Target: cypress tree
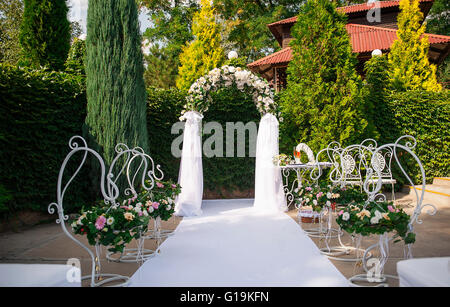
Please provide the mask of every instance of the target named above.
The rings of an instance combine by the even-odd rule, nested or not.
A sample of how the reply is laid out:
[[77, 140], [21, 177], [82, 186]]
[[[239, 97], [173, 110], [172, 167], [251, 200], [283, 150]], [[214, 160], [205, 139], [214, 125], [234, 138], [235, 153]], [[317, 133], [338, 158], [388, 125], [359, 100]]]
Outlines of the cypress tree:
[[23, 52], [23, 63], [35, 67], [46, 66], [53, 70], [63, 70], [66, 59], [70, 48], [71, 28], [70, 23], [67, 18], [68, 9], [66, 1], [58, 0], [25, 0], [23, 17], [21, 27], [20, 42]]
[[135, 0], [116, 0], [112, 1], [90, 0], [88, 8], [86, 48], [87, 106], [86, 128], [91, 145], [102, 153], [106, 163], [110, 164], [115, 155], [115, 147], [117, 143], [124, 143], [130, 147], [139, 146], [148, 152], [148, 140], [146, 124], [146, 91], [143, 76], [144, 68], [141, 47], [141, 36], [139, 32], [138, 11]]
[[357, 59], [353, 53], [346, 27], [346, 16], [336, 10], [336, 4], [327, 0], [309, 0], [301, 9], [296, 23], [293, 27], [291, 33], [294, 39], [290, 43], [293, 53], [293, 58], [288, 67], [288, 80], [287, 89], [281, 92], [280, 103], [282, 114], [284, 121], [279, 125], [282, 132], [281, 144], [284, 150], [292, 150], [292, 146], [301, 141], [309, 144], [311, 148], [317, 151], [332, 141], [338, 141], [345, 145], [354, 142], [359, 142], [368, 132], [367, 121], [364, 117], [364, 101], [362, 91], [362, 81], [356, 70]]
[[424, 34], [426, 27], [425, 23], [421, 24], [423, 19], [423, 15], [420, 9], [418, 0], [400, 0], [400, 12], [397, 20], [398, 26], [397, 35], [398, 39], [393, 43], [388, 57], [389, 61], [389, 77], [392, 88], [396, 90], [415, 90], [440, 91], [441, 87], [436, 78], [436, 66], [429, 63], [428, 55], [429, 45], [428, 39]]
[[214, 9], [211, 4], [211, 0], [201, 0], [201, 10], [194, 15], [192, 29], [195, 39], [184, 47], [180, 57], [179, 75], [176, 83], [178, 88], [187, 90], [195, 80], [209, 72], [210, 70], [219, 66], [224, 62], [224, 53], [221, 45], [220, 26], [215, 21]]

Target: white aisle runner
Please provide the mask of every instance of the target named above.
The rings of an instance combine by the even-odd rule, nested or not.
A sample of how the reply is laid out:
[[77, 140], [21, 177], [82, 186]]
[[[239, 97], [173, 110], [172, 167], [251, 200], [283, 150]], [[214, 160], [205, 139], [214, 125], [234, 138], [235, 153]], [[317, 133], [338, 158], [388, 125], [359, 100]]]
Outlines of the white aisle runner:
[[196, 217], [185, 217], [180, 224], [173, 235], [166, 240], [161, 247], [161, 254], [146, 261], [131, 278], [131, 286], [290, 286], [345, 286], [349, 284], [345, 278], [325, 256], [321, 255], [318, 249], [311, 239], [304, 234], [297, 223], [284, 213], [263, 213], [255, 211], [253, 207], [253, 200], [215, 200], [202, 202], [203, 215]]

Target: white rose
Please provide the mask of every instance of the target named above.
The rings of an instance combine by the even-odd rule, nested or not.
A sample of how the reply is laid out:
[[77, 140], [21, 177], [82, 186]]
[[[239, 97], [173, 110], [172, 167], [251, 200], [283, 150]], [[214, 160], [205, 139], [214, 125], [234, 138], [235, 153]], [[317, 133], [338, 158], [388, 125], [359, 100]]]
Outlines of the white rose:
[[148, 212], [145, 210], [142, 212], [144, 216], [148, 216]]
[[377, 217], [372, 217], [370, 220], [371, 224], [378, 224], [379, 220], [379, 218]]
[[326, 204], [327, 206], [331, 206], [331, 202], [329, 201], [327, 201]]
[[169, 205], [166, 207], [167, 211], [171, 210], [171, 206]]
[[107, 220], [107, 225], [112, 225], [114, 222], [114, 218], [113, 217], [109, 217]]
[[151, 213], [155, 210], [154, 209], [153, 207], [149, 207], [148, 210], [149, 213]]
[[316, 199], [314, 199], [313, 202], [314, 205], [316, 206], [318, 203]]
[[348, 212], [344, 212], [346, 213], [343, 213], [342, 218], [344, 221], [348, 221], [350, 217], [350, 214]]
[[328, 199], [331, 199], [332, 197], [332, 193], [328, 192], [327, 193], [326, 195]]

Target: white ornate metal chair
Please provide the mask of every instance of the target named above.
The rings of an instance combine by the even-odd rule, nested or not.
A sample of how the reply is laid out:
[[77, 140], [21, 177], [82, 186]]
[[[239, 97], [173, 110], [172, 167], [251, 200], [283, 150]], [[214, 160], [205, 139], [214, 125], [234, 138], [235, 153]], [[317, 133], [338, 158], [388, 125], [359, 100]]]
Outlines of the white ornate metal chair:
[[[372, 177], [368, 179], [368, 184], [375, 184], [381, 179], [382, 185], [391, 185], [392, 191], [391, 190], [392, 196], [392, 200], [395, 201], [395, 194], [394, 187], [397, 181], [393, 177], [391, 168], [393, 156], [392, 148], [386, 147], [373, 154], [370, 161], [371, 168], [376, 172], [373, 172]], [[378, 169], [379, 171], [380, 177], [378, 177]]]
[[[60, 224], [65, 234], [72, 240], [87, 251], [91, 259], [91, 274], [81, 278], [81, 280], [86, 280], [90, 279], [90, 286], [95, 287], [115, 282], [115, 286], [126, 286], [129, 282], [129, 277], [116, 274], [106, 274], [100, 272], [100, 263], [101, 245], [95, 244], [95, 252], [78, 240], [67, 228], [65, 224], [69, 217], [64, 212], [64, 195], [72, 181], [79, 173], [85, 163], [89, 153], [93, 155], [98, 161], [101, 169], [100, 188], [104, 203], [112, 208], [119, 206], [118, 199], [121, 193], [117, 184], [120, 175], [125, 173], [128, 186], [123, 192], [123, 194], [129, 196], [137, 195], [136, 184], [149, 192], [153, 187], [156, 179], [161, 178], [162, 174], [159, 165], [155, 167], [160, 172], [160, 176], [155, 176], [155, 168], [153, 161], [142, 149], [138, 147], [131, 149], [123, 144], [118, 144], [115, 149], [117, 154], [110, 167], [108, 173], [106, 173], [104, 160], [96, 151], [88, 147], [86, 141], [80, 136], [73, 136], [68, 143], [71, 150], [67, 155], [63, 162], [59, 172], [57, 186], [57, 202], [50, 204], [48, 208], [49, 213], [54, 214], [57, 210], [58, 218], [55, 223]], [[137, 249], [128, 249], [126, 255], [125, 260], [136, 262], [143, 262], [148, 256], [147, 251], [143, 249], [143, 236], [139, 240]], [[75, 172], [65, 184], [63, 184], [63, 179], [67, 164], [78, 151], [83, 154], [81, 162]], [[117, 162], [125, 158], [125, 162], [118, 173], [114, 174], [113, 170]], [[133, 163], [140, 162], [138, 167], [133, 167]], [[96, 279], [103, 279], [97, 282]]]
[[[426, 179], [424, 168], [420, 160], [413, 151], [417, 143], [415, 138], [409, 135], [405, 135], [397, 139], [395, 143], [386, 144], [374, 149], [372, 156], [377, 157], [386, 151], [391, 153], [397, 165], [406, 179], [413, 188], [416, 196], [416, 206], [411, 216], [408, 226], [408, 232], [413, 232], [415, 222], [421, 225], [423, 221], [419, 218], [422, 212], [425, 207], [431, 207], [426, 213], [429, 215], [436, 215], [437, 209], [433, 204], [423, 204], [424, 198]], [[389, 256], [389, 243], [397, 238], [395, 236], [389, 237], [388, 233], [379, 236], [378, 242], [367, 248], [364, 253], [362, 259], [363, 267], [367, 274], [358, 274], [348, 280], [353, 283], [358, 282], [368, 282], [377, 283], [377, 286], [387, 286], [386, 282], [387, 278], [397, 278], [397, 276], [389, 275], [384, 274], [384, 268]], [[369, 167], [367, 171], [367, 175], [363, 187], [368, 196], [368, 201], [386, 201], [386, 196], [380, 192], [383, 184], [382, 167], [376, 162], [374, 162], [375, 168]], [[416, 188], [414, 183], [402, 166], [397, 154], [398, 151], [403, 151], [411, 155], [420, 168], [422, 186], [420, 194]], [[413, 258], [412, 253], [411, 244], [405, 245], [404, 257], [407, 259]], [[376, 259], [372, 257], [373, 251], [378, 249], [380, 254], [380, 258]], [[374, 177], [379, 178], [375, 183], [372, 181]]]

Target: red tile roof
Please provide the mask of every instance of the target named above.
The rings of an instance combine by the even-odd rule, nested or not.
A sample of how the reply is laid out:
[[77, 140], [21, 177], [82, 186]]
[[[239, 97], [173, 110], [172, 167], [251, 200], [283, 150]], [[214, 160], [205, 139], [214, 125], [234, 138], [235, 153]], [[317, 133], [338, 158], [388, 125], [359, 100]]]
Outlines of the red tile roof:
[[287, 47], [270, 55], [249, 64], [248, 63], [248, 67], [255, 67], [265, 65], [288, 63], [292, 58], [292, 49], [289, 47]]
[[[348, 14], [367, 11], [374, 7], [375, 3], [379, 4], [379, 8], [383, 8], [394, 7], [399, 6], [399, 0], [394, 0], [390, 1], [377, 1], [373, 3], [367, 3], [351, 5], [351, 6], [338, 7], [337, 10], [341, 11], [347, 14]], [[269, 24], [268, 25], [269, 28], [276, 25], [288, 24], [292, 24], [296, 22], [297, 20], [297, 16], [296, 16], [285, 19]], [[419, 2], [423, 3], [424, 2], [432, 2], [435, 0], [420, 0]]]
[[[352, 13], [358, 12], [367, 11], [374, 8], [376, 2], [379, 6], [379, 8], [385, 8], [399, 6], [399, 0], [394, 0], [392, 1], [378, 1], [371, 3], [366, 3], [358, 4], [342, 7], [336, 8], [341, 11], [342, 11], [347, 14]], [[419, 0], [419, 2], [431, 2], [435, 0], [433, 0]]]
[[[347, 24], [346, 29], [350, 36], [353, 52], [358, 53], [363, 53], [370, 52], [376, 49], [384, 50], [385, 51], [389, 49], [392, 44], [397, 38], [395, 29], [355, 24]], [[252, 63], [248, 64], [249, 68], [265, 65], [280, 64], [288, 63], [292, 58], [292, 49], [288, 47], [258, 60]], [[425, 34], [428, 38], [430, 44], [449, 43], [450, 41], [450, 36], [430, 34]]]
[[[370, 52], [375, 49], [386, 50], [390, 49], [393, 42], [397, 39], [396, 30], [394, 29], [363, 25], [355, 24], [347, 24], [346, 29], [350, 36], [353, 52], [359, 53]], [[450, 36], [430, 34], [425, 34], [428, 38], [430, 44], [446, 43], [450, 42]]]

